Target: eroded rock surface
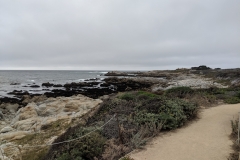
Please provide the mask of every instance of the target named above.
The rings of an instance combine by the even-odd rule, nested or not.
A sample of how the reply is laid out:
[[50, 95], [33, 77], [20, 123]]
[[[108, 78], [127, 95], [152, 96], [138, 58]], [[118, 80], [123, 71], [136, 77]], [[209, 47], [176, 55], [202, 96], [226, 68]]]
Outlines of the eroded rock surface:
[[[93, 99], [86, 97], [82, 95], [76, 95], [78, 96], [67, 97], [49, 98], [45, 100], [36, 102], [32, 102], [28, 103], [28, 105], [24, 107], [19, 109], [15, 114], [10, 113], [16, 110], [17, 106], [12, 105], [8, 105], [4, 108], [7, 108], [12, 117], [11, 121], [5, 121], [3, 118], [0, 122], [0, 138], [1, 142], [5, 142], [0, 147], [4, 154], [5, 158], [9, 155], [8, 149], [10, 150], [7, 143], [11, 143], [10, 148], [12, 144], [13, 145], [18, 146], [15, 142], [16, 140], [20, 140], [26, 136], [31, 135], [38, 134], [43, 132], [44, 134], [46, 128], [51, 129], [51, 124], [56, 123], [54, 122], [59, 122], [58, 127], [62, 128], [61, 127], [62, 123], [71, 125], [74, 120], [79, 119], [84, 115], [98, 107], [103, 101], [99, 99]], [[66, 130], [63, 129], [57, 133], [52, 133], [48, 137], [48, 139], [41, 139], [41, 143], [47, 143], [52, 142], [55, 138], [59, 136], [58, 134], [62, 133]], [[25, 145], [27, 146], [30, 144], [26, 144], [22, 146], [23, 149]]]
[[214, 81], [214, 80], [210, 78], [206, 78], [202, 76], [193, 74], [179, 74], [174, 77], [173, 77], [169, 80], [168, 80], [166, 85], [164, 87], [161, 83], [160, 85], [159, 83], [152, 86], [152, 91], [156, 92], [157, 91], [162, 90], [166, 90], [175, 87], [181, 87], [185, 86], [186, 87], [190, 87], [196, 89], [204, 88], [204, 89], [212, 87], [222, 88], [226, 88], [229, 86], [224, 85]]

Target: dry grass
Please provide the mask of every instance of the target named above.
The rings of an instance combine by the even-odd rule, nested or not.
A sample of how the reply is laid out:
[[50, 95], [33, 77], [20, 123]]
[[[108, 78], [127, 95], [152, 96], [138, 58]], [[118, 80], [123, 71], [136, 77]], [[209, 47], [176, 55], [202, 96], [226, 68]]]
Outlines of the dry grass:
[[105, 150], [103, 154], [102, 155], [103, 160], [113, 160], [118, 159], [131, 151], [131, 147], [130, 149], [129, 147], [122, 144], [119, 144], [119, 140], [115, 139], [111, 139], [107, 141]]
[[239, 156], [240, 146], [237, 141], [238, 137], [238, 122], [240, 121], [236, 120], [231, 120], [232, 133], [231, 133], [230, 137], [233, 142], [232, 149], [233, 149], [233, 153], [230, 153], [229, 158], [228, 156], [228, 160], [239, 160]]

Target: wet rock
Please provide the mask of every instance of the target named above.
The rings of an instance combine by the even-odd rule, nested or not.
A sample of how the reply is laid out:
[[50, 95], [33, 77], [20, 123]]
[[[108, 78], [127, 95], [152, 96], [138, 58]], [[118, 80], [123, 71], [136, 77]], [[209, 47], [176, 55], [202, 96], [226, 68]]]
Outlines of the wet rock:
[[75, 82], [71, 82], [73, 83], [68, 83], [63, 86], [66, 88], [79, 88], [88, 87], [92, 87], [97, 85], [101, 83], [99, 82], [77, 82], [79, 83]]
[[106, 83], [101, 83], [100, 86], [103, 87], [109, 87], [111, 85]]
[[63, 85], [59, 84], [54, 84], [53, 87], [63, 87]]
[[15, 95], [19, 96], [24, 95], [29, 95], [29, 92], [27, 91], [18, 90], [14, 90], [14, 91], [7, 93], [10, 95]]
[[59, 89], [55, 89], [50, 92], [46, 92], [43, 94], [47, 97], [57, 97], [61, 96], [68, 97], [79, 94], [82, 94], [83, 92], [82, 90], [78, 90], [66, 89], [67, 90]]
[[42, 83], [42, 86], [49, 87], [51, 87], [55, 85], [53, 84], [48, 82], [46, 83]]
[[41, 86], [37, 85], [32, 85], [28, 87], [35, 88], [39, 88]]
[[126, 91], [126, 89], [130, 90], [129, 89], [133, 90], [147, 88], [151, 87], [153, 84], [153, 82], [149, 81], [144, 81], [136, 79], [130, 78], [125, 78], [109, 77], [111, 78], [106, 78], [105, 81], [106, 83], [111, 85], [116, 86], [117, 91]]
[[20, 85], [20, 83], [12, 83], [9, 85]]
[[107, 73], [106, 72], [105, 76], [128, 76], [130, 75], [126, 72], [116, 71], [111, 71]]
[[88, 79], [84, 80], [87, 82], [92, 81], [99, 81], [101, 79], [99, 78], [90, 78], [92, 79]]

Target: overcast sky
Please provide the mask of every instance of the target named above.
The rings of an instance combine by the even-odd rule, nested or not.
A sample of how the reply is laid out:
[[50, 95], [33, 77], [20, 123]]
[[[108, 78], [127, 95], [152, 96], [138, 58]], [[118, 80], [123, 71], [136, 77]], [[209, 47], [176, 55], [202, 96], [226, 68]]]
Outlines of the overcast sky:
[[107, 70], [140, 70], [163, 69], [174, 69], [178, 68], [205, 65], [212, 67], [231, 68], [240, 68], [240, 0], [0, 0], [0, 69], [46, 69]]

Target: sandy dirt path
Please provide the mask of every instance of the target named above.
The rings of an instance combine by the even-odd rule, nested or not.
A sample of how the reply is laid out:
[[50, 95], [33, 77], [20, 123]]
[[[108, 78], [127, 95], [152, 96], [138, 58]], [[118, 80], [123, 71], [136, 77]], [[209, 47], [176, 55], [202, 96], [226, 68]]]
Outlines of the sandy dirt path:
[[136, 160], [227, 160], [227, 158], [232, 151], [231, 146], [233, 142], [229, 138], [231, 131], [231, 126], [230, 121], [233, 117], [238, 118], [238, 113], [240, 110], [240, 104], [235, 104], [233, 105], [223, 105], [202, 110], [200, 114], [200, 119], [190, 124], [186, 127], [180, 128], [175, 131], [163, 134], [153, 139], [153, 141], [148, 144], [144, 150], [131, 152], [130, 156]]

